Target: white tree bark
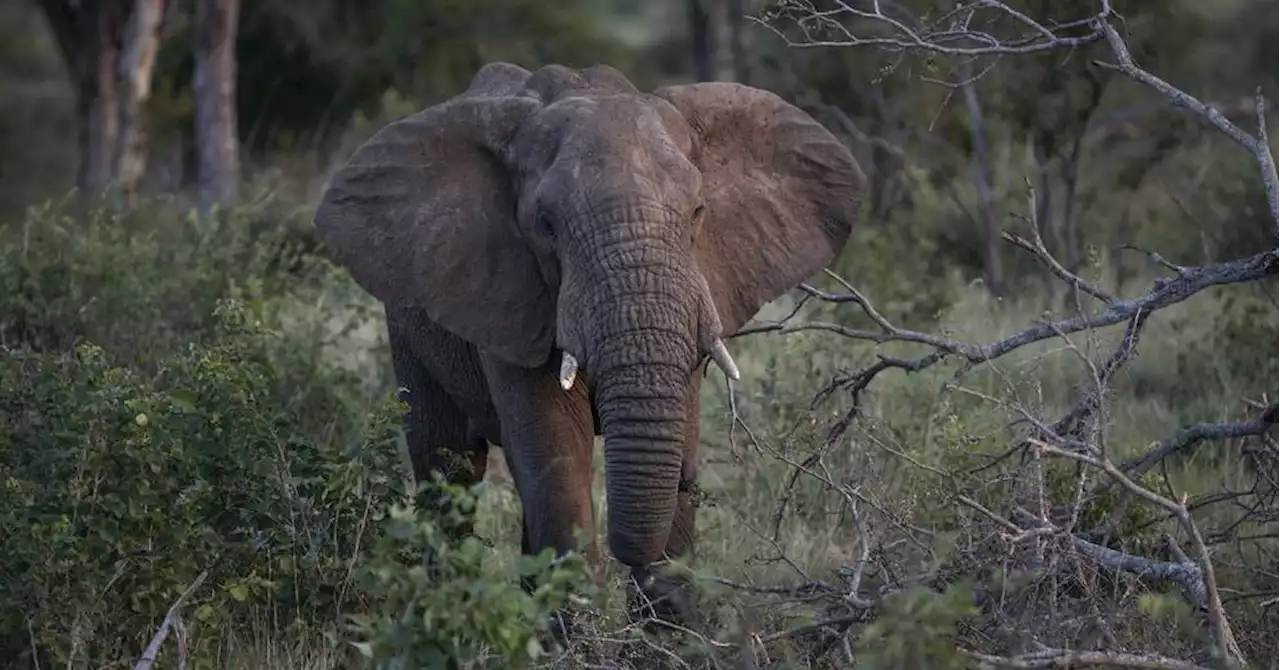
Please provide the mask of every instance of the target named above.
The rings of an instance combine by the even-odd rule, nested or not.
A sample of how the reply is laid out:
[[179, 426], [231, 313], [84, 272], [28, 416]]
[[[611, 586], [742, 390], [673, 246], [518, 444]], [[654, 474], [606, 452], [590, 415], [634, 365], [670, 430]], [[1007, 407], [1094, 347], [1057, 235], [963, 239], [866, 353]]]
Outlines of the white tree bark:
[[138, 183], [145, 170], [147, 154], [147, 134], [142, 110], [150, 95], [152, 75], [159, 44], [159, 31], [164, 11], [164, 0], [135, 0], [124, 37], [124, 51], [119, 61], [119, 118], [115, 154], [116, 177], [126, 205], [131, 207], [136, 204]]

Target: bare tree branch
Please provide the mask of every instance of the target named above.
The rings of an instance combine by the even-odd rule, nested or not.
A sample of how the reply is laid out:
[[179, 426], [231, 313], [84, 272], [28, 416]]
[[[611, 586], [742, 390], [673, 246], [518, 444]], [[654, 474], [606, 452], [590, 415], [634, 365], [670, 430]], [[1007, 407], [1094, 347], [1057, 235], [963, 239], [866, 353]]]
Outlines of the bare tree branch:
[[[148, 670], [157, 658], [161, 646], [169, 633], [170, 628], [181, 628], [181, 623], [179, 617], [181, 609], [189, 598], [198, 590], [208, 576], [208, 570], [201, 572], [197, 577], [172, 604], [156, 633], [153, 637], [139, 660], [134, 666], [133, 670]], [[180, 663], [186, 660], [180, 659]]]
[[1272, 218], [1280, 226], [1280, 178], [1266, 138], [1264, 108], [1265, 104], [1259, 90], [1258, 103], [1259, 136], [1255, 137], [1242, 130], [1228, 119], [1217, 109], [1204, 103], [1160, 78], [1137, 66], [1124, 40], [1103, 14], [1097, 21], [1117, 61], [1114, 65], [1099, 63], [1117, 69], [1133, 79], [1157, 91], [1175, 105], [1189, 110], [1252, 153], [1259, 164]]
[[979, 667], [985, 669], [1012, 669], [1067, 668], [1081, 666], [1101, 666], [1155, 670], [1209, 670], [1209, 668], [1192, 663], [1151, 654], [1138, 654], [1110, 651], [1082, 651], [1059, 649], [1049, 649], [1013, 657], [1001, 657], [962, 649], [961, 653], [976, 661]]
[[949, 356], [960, 357], [971, 365], [986, 363], [1027, 345], [1066, 334], [1096, 329], [1132, 320], [1142, 314], [1148, 314], [1181, 302], [1210, 287], [1255, 281], [1276, 275], [1277, 251], [1266, 251], [1243, 259], [1184, 269], [1178, 277], [1157, 280], [1146, 293], [1131, 299], [1113, 300], [1106, 310], [1089, 315], [1083, 314], [1039, 323], [994, 342], [979, 344], [897, 327], [877, 311], [871, 301], [844, 280], [837, 278], [849, 291], [845, 293], [830, 293], [803, 283], [799, 289], [822, 301], [834, 303], [855, 302], [881, 329], [877, 331], [851, 328], [828, 322], [783, 322], [761, 323], [743, 328], [731, 337], [764, 332], [787, 333], [816, 330], [830, 332], [854, 339], [878, 342], [907, 342], [927, 345], [937, 349], [935, 353], [914, 360], [882, 356], [875, 365], [851, 375], [843, 375], [836, 384], [840, 386], [865, 385], [878, 373], [890, 368], [918, 372]]
[[1169, 437], [1159, 442], [1150, 450], [1119, 465], [1119, 468], [1132, 478], [1138, 478], [1160, 462], [1171, 455], [1202, 441], [1219, 440], [1261, 435], [1277, 423], [1277, 403], [1272, 403], [1254, 420], [1239, 422], [1203, 422], [1184, 427]]
[[[1003, 3], [993, 0], [979, 0], [957, 3], [957, 7], [936, 20], [927, 22], [889, 15], [879, 0], [872, 1], [870, 9], [861, 9], [844, 0], [831, 0], [832, 9], [821, 10], [810, 0], [780, 0], [777, 5], [752, 20], [779, 36], [789, 47], [798, 48], [873, 46], [893, 52], [920, 51], [949, 56], [1024, 55], [1082, 46], [1101, 40], [1105, 35], [1098, 24], [1111, 12], [1108, 5], [1092, 19], [1065, 23], [1052, 30]], [[1002, 18], [1021, 24], [1022, 30], [1002, 37], [974, 28], [976, 14], [984, 11], [985, 23], [991, 24]], [[841, 22], [850, 19], [868, 20], [888, 33], [874, 36], [856, 34]], [[788, 21], [801, 36], [795, 39], [775, 24]]]

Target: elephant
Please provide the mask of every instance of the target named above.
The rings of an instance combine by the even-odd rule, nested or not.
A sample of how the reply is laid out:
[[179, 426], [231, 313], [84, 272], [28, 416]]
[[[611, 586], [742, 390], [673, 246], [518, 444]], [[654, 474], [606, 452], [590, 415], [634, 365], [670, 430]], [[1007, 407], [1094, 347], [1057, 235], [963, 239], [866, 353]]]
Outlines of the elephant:
[[651, 604], [650, 615], [681, 619], [688, 610], [659, 572], [663, 562], [694, 555], [701, 381], [712, 361], [734, 380], [741, 375], [724, 342], [763, 306], [830, 264], [849, 238], [866, 190], [866, 177], [848, 147], [804, 111], [766, 90], [731, 82], [688, 83], [641, 92], [618, 69], [602, 64], [580, 70], [553, 64], [533, 70], [495, 61], [479, 68], [464, 93], [385, 125], [331, 174], [314, 215], [314, 226], [331, 256], [362, 289], [383, 303], [396, 385], [408, 408], [404, 427], [415, 479], [438, 473], [450, 482], [467, 486], [483, 478], [490, 444], [502, 447], [522, 509], [522, 553], [575, 551], [577, 531], [587, 532], [586, 559], [597, 568], [603, 563], [594, 533], [591, 476], [594, 436], [603, 436], [608, 550], [629, 571], [632, 597]]

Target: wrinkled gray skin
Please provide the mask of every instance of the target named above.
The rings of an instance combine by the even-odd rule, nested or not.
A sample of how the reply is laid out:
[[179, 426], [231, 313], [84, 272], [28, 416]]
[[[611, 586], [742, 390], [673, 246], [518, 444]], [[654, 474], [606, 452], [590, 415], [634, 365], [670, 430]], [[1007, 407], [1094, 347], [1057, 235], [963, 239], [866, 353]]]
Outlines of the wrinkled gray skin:
[[[314, 220], [328, 248], [361, 286], [385, 304], [396, 375], [409, 409], [407, 433], [415, 474], [421, 481], [433, 468], [464, 485], [483, 477], [489, 443], [503, 446], [523, 507], [523, 551], [575, 549], [574, 527], [593, 530], [590, 471], [593, 434], [604, 437], [609, 548], [650, 598], [673, 591], [649, 574], [655, 563], [693, 551], [700, 384], [708, 356], [718, 339], [739, 329], [761, 306], [827, 265], [847, 240], [865, 187], [865, 177], [849, 151], [807, 114], [765, 91], [732, 83], [699, 83], [640, 93], [618, 71], [603, 65], [580, 71], [552, 65], [533, 72], [497, 62], [483, 67], [462, 95], [391, 124], [366, 142], [333, 177]], [[579, 363], [579, 372], [567, 392], [558, 377], [565, 352]], [[598, 561], [594, 537], [587, 554]], [[471, 469], [454, 467], [459, 454]]]

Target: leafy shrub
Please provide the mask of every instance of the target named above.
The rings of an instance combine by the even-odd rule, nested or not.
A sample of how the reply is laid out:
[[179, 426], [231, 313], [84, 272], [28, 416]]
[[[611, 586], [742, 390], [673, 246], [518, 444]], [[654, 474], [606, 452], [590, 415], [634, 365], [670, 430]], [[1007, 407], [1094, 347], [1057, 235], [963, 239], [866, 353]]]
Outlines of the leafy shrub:
[[[519, 559], [519, 576], [534, 579], [536, 586], [531, 594], [512, 581], [495, 581], [481, 569], [488, 549], [480, 539], [471, 535], [454, 542], [444, 529], [461, 522], [464, 514], [474, 513], [484, 482], [469, 490], [436, 482], [447, 494], [448, 505], [443, 518], [433, 518], [409, 505], [392, 507], [383, 534], [367, 568], [366, 589], [379, 596], [376, 610], [354, 617], [354, 629], [363, 639], [356, 644], [363, 655], [380, 667], [451, 668], [468, 662], [490, 660], [503, 667], [528, 665], [547, 656], [551, 615], [570, 603], [583, 604], [591, 586], [582, 554], [570, 554], [555, 560], [553, 549]], [[429, 565], [421, 559], [427, 554], [436, 557]]]
[[968, 584], [958, 583], [950, 586], [942, 593], [918, 587], [894, 593], [885, 599], [882, 615], [861, 630], [857, 637], [855, 650], [858, 654], [859, 666], [870, 668], [966, 668], [970, 665], [956, 652], [954, 642], [962, 623], [978, 613]]
[[282, 409], [271, 392], [275, 371], [259, 345], [268, 335], [255, 326], [254, 313], [242, 304], [227, 301], [219, 309], [220, 331], [213, 342], [164, 358], [154, 379], [109, 363], [101, 347], [83, 342], [74, 354], [7, 352], [0, 370], [2, 512], [0, 526], [7, 540], [0, 550], [5, 578], [0, 590], [8, 655], [20, 656], [31, 643], [48, 662], [101, 664], [137, 654], [177, 594], [202, 570], [209, 570], [213, 593], [200, 604], [192, 640], [211, 642], [222, 626], [269, 605], [288, 620], [323, 621], [357, 602], [350, 575], [365, 550], [368, 527], [405, 494], [396, 436], [395, 406], [373, 414], [364, 440], [346, 448], [316, 443], [301, 435], [298, 415]]
[[[402, 460], [399, 432], [402, 403], [368, 403], [391, 389], [382, 360], [346, 356], [352, 338], [366, 349], [374, 310], [350, 280], [318, 258], [281, 253], [287, 222], [271, 223], [280, 212], [268, 199], [203, 221], [121, 218], [98, 211], [81, 220], [52, 207], [32, 212], [24, 236], [0, 251], [0, 315], [0, 534], [0, 655], [27, 666], [96, 667], [135, 660], [176, 597], [204, 570], [209, 577], [188, 603], [185, 628], [190, 661], [207, 668], [224, 649], [268, 620], [274, 636], [290, 631], [334, 645], [354, 633], [375, 663], [461, 663], [488, 658], [528, 661], [543, 654], [547, 619], [586, 579], [579, 557], [551, 564], [549, 555], [521, 561], [520, 572], [542, 586], [528, 595], [510, 578], [482, 572], [483, 547], [475, 538], [454, 544], [443, 539], [448, 520], [413, 511], [416, 489]], [[420, 561], [429, 546], [445, 566], [427, 589]], [[343, 633], [341, 623], [353, 614], [363, 623]], [[454, 492], [456, 504], [475, 505], [468, 492]], [[356, 647], [334, 647], [356, 660]]]
[[[79, 340], [99, 343], [113, 360], [142, 365], [155, 359], [155, 352], [175, 350], [212, 332], [216, 302], [238, 291], [277, 296], [298, 280], [282, 270], [291, 264], [289, 242], [299, 224], [299, 211], [287, 211], [268, 194], [244, 206], [198, 220], [191, 214], [172, 211], [161, 201], [148, 202], [146, 208], [124, 217], [99, 207], [77, 215], [68, 200], [31, 208], [17, 235], [0, 249], [0, 345], [20, 346], [41, 351], [68, 351]], [[304, 263], [314, 271], [324, 266], [316, 258]]]

